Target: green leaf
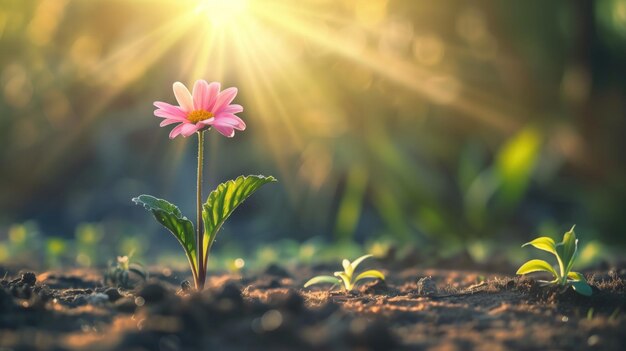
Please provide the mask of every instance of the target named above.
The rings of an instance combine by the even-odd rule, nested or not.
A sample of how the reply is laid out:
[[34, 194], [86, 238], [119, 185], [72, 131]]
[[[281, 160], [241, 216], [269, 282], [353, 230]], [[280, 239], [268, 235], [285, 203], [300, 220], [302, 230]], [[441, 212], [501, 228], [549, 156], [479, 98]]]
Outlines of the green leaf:
[[547, 237], [539, 237], [521, 246], [524, 247], [530, 245], [538, 249], [552, 253], [556, 257], [559, 267], [559, 271], [561, 272], [561, 276], [565, 274], [565, 268], [561, 260], [561, 258], [557, 252], [556, 245], [555, 241], [551, 238]]
[[591, 296], [593, 291], [592, 290], [591, 286], [589, 285], [584, 281], [573, 281], [575, 282], [571, 282], [571, 284], [575, 291], [580, 294], [586, 296]]
[[366, 255], [364, 255], [354, 260], [351, 264], [352, 269], [355, 270], [361, 262], [368, 258], [372, 257], [374, 255], [368, 254]]
[[355, 285], [359, 280], [369, 278], [380, 279], [384, 281], [385, 277], [383, 273], [377, 270], [369, 270], [359, 274], [354, 280]]
[[192, 222], [182, 215], [178, 207], [165, 200], [148, 195], [141, 195], [131, 200], [137, 204], [141, 204], [146, 209], [152, 213], [157, 221], [165, 227], [176, 237], [183, 247], [191, 266], [195, 276], [197, 273], [196, 247], [194, 229]]
[[563, 275], [567, 275], [567, 274], [571, 269], [575, 260], [577, 252], [577, 245], [578, 241], [574, 232], [574, 225], [571, 230], [565, 233], [563, 237], [563, 241], [556, 245], [557, 252], [561, 259], [563, 263], [564, 269]]
[[526, 243], [521, 247], [524, 247], [530, 245], [538, 249], [549, 252], [555, 255], [557, 254], [555, 241], [551, 238], [547, 237], [540, 237], [535, 239], [530, 242]]
[[342, 265], [347, 276], [352, 277], [354, 270], [349, 260], [343, 258]]
[[525, 263], [520, 267], [516, 273], [519, 275], [531, 273], [533, 272], [544, 271], [551, 273], [555, 278], [559, 278], [558, 277], [557, 273], [551, 265], [545, 261], [536, 259], [529, 261]]
[[312, 285], [316, 284], [325, 283], [335, 284], [340, 284], [341, 282], [338, 278], [331, 276], [316, 276], [308, 281], [304, 284], [304, 288], [306, 288]]
[[576, 272], [569, 272], [567, 277], [575, 281], [586, 281], [585, 277], [580, 273]]
[[353, 287], [353, 285], [351, 277], [349, 276], [344, 272], [336, 272], [333, 274], [337, 277], [339, 277], [344, 284], [344, 286], [347, 291], [351, 291]]
[[495, 169], [500, 180], [500, 188], [498, 192], [498, 197], [502, 199], [505, 205], [511, 206], [519, 202], [529, 185], [536, 165], [541, 155], [543, 141], [544, 137], [540, 129], [533, 125], [529, 125], [520, 130], [517, 134], [512, 136], [501, 148], [496, 156], [495, 165]]
[[223, 224], [238, 206], [263, 185], [277, 180], [271, 176], [251, 175], [249, 176], [240, 176], [234, 180], [230, 180], [219, 185], [215, 190], [210, 193], [206, 202], [203, 206], [202, 215], [204, 226], [204, 266], [208, 257], [208, 253], [217, 234]]

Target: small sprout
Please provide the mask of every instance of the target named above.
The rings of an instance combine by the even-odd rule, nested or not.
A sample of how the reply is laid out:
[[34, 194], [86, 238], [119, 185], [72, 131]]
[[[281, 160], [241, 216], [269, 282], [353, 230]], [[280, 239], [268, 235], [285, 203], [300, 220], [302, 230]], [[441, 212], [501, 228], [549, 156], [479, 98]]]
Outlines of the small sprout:
[[127, 289], [132, 288], [132, 285], [129, 278], [130, 273], [133, 273], [139, 277], [142, 281], [146, 281], [148, 278], [148, 272], [143, 266], [137, 263], [130, 263], [130, 257], [132, 257], [132, 253], [127, 256], [118, 256], [116, 265], [109, 268], [105, 274], [104, 277], [105, 284], [109, 284]]
[[516, 274], [520, 275], [542, 271], [550, 273], [555, 279], [546, 283], [564, 286], [571, 285], [577, 293], [587, 296], [592, 296], [592, 290], [581, 273], [571, 271], [578, 252], [578, 240], [574, 232], [574, 227], [564, 234], [562, 242], [556, 243], [552, 238], [546, 237], [539, 237], [530, 242], [526, 243], [522, 247], [530, 245], [538, 249], [552, 253], [556, 258], [559, 268], [558, 272], [554, 267], [544, 260], [534, 259], [523, 264], [518, 270]]
[[369, 270], [361, 273], [353, 278], [354, 273], [358, 265], [367, 258], [371, 257], [373, 255], [369, 254], [360, 257], [351, 262], [345, 258], [342, 262], [344, 270], [342, 271], [335, 272], [333, 276], [317, 276], [311, 279], [304, 284], [305, 288], [315, 284], [326, 283], [335, 284], [335, 285], [343, 283], [344, 291], [352, 291], [357, 282], [363, 279], [369, 278], [385, 280], [385, 276], [379, 270]]

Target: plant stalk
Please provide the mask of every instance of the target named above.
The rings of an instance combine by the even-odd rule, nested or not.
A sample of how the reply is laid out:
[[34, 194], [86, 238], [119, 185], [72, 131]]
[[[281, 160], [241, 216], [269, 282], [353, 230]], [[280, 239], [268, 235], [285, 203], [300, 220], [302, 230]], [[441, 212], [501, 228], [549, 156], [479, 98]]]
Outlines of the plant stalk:
[[201, 291], [204, 287], [206, 276], [206, 271], [204, 266], [203, 253], [203, 234], [202, 211], [202, 188], [204, 144], [204, 131], [197, 131], [198, 137], [198, 157], [197, 180], [197, 254], [198, 276], [195, 283], [197, 291]]

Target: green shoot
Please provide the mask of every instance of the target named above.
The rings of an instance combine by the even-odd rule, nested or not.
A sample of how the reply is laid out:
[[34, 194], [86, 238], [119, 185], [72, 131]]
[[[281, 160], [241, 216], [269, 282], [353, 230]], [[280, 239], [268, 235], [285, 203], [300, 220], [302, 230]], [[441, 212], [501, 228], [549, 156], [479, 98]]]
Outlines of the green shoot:
[[148, 271], [139, 263], [131, 263], [130, 260], [133, 254], [132, 252], [127, 256], [118, 256], [116, 265], [109, 268], [104, 275], [104, 280], [105, 284], [109, 284], [127, 289], [133, 288], [130, 278], [130, 273], [133, 273], [139, 277], [142, 281], [146, 281], [148, 279], [149, 275]]
[[342, 260], [343, 271], [334, 272], [334, 276], [317, 276], [311, 279], [304, 284], [305, 288], [315, 284], [326, 283], [337, 285], [342, 284], [345, 291], [351, 291], [360, 280], [368, 278], [385, 280], [384, 274], [377, 270], [368, 270], [361, 273], [354, 277], [354, 273], [359, 264], [373, 255], [369, 254], [358, 258], [352, 262], [346, 259]]
[[553, 254], [556, 258], [558, 265], [558, 271], [554, 267], [544, 260], [534, 259], [523, 264], [515, 274], [521, 275], [541, 271], [550, 273], [554, 279], [546, 283], [562, 286], [571, 285], [577, 293], [587, 296], [591, 296], [592, 290], [581, 273], [575, 272], [571, 270], [577, 256], [578, 250], [578, 243], [573, 226], [569, 231], [564, 234], [562, 242], [556, 243], [552, 238], [546, 237], [539, 237], [530, 242], [526, 243], [522, 247], [530, 245], [536, 248]]

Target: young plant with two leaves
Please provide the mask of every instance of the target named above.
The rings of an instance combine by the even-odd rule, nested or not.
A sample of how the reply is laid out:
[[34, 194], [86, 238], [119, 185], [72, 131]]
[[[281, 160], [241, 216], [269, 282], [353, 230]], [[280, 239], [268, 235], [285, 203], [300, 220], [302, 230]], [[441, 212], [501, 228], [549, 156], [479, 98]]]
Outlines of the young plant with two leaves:
[[573, 226], [569, 231], [565, 233], [561, 242], [557, 243], [551, 238], [547, 237], [539, 237], [521, 246], [524, 247], [530, 245], [540, 250], [546, 251], [554, 255], [558, 264], [558, 270], [556, 270], [546, 261], [538, 259], [531, 260], [523, 264], [515, 274], [522, 275], [534, 272], [547, 272], [551, 274], [554, 279], [550, 281], [541, 281], [541, 283], [558, 285], [564, 287], [571, 285], [575, 291], [582, 295], [588, 296], [592, 296], [592, 290], [581, 273], [572, 271], [572, 268], [578, 253], [578, 243]]
[[177, 124], [169, 134], [170, 140], [180, 135], [187, 137], [197, 133], [198, 139], [197, 199], [197, 221], [195, 229], [193, 223], [182, 214], [178, 207], [165, 200], [148, 195], [140, 195], [132, 200], [137, 204], [141, 204], [154, 215], [155, 219], [172, 233], [182, 245], [189, 261], [196, 289], [203, 290], [206, 279], [208, 256], [217, 234], [226, 220], [241, 203], [265, 184], [277, 181], [273, 176], [242, 176], [221, 184], [209, 194], [207, 201], [202, 203], [202, 186], [204, 143], [204, 132], [213, 128], [226, 137], [234, 137], [235, 130], [244, 131], [247, 125], [236, 114], [244, 111], [241, 105], [231, 104], [237, 94], [237, 88], [230, 88], [220, 91], [220, 84], [216, 82], [209, 83], [199, 79], [194, 85], [192, 94], [181, 82], [174, 83], [173, 88], [178, 106], [158, 101], [153, 104], [158, 108], [153, 112], [155, 116], [162, 118], [161, 127], [173, 124]]
[[343, 288], [347, 291], [351, 291], [360, 280], [369, 278], [385, 280], [385, 277], [383, 273], [377, 270], [368, 270], [361, 273], [354, 277], [354, 273], [359, 264], [373, 255], [369, 254], [358, 258], [352, 262], [346, 259], [342, 260], [343, 269], [345, 270], [335, 272], [333, 276], [317, 276], [311, 279], [304, 284], [305, 288], [315, 284], [328, 283], [336, 285], [339, 285], [343, 283]]

